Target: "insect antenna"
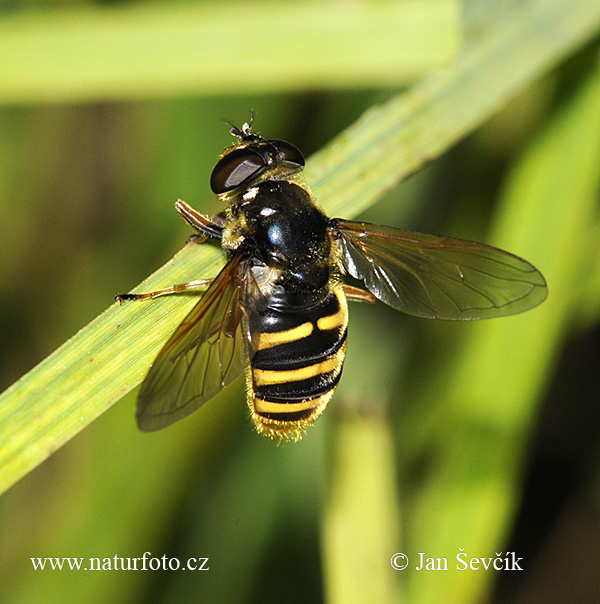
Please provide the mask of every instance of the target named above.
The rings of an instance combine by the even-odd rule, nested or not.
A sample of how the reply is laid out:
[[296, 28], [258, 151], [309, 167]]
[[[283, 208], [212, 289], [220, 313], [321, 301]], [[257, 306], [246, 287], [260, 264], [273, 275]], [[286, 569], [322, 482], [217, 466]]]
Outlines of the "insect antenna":
[[243, 124], [241, 129], [237, 127], [230, 122], [226, 120], [224, 120], [227, 125], [230, 126], [230, 134], [239, 138], [242, 140], [250, 138], [254, 136], [251, 131], [254, 119], [254, 108], [251, 108], [249, 121]]

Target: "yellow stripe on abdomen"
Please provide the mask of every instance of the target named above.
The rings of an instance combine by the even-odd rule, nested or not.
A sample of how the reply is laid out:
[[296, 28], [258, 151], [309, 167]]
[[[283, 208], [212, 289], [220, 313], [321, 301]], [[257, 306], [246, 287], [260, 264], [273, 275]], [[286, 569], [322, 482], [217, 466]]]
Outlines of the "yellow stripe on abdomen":
[[322, 331], [325, 331], [333, 329], [339, 328], [347, 324], [347, 308], [345, 305], [340, 307], [336, 313], [322, 317], [317, 320], [317, 328]]
[[342, 364], [336, 355], [325, 360], [305, 367], [289, 370], [269, 370], [253, 369], [254, 385], [258, 387], [266, 385], [281, 384], [292, 382], [297, 382], [319, 376], [333, 371]]
[[314, 329], [313, 322], [308, 321], [298, 326], [284, 331], [262, 333], [260, 334], [259, 343], [259, 348], [264, 349], [283, 344], [296, 341], [310, 336]]
[[[348, 319], [346, 299], [341, 286], [334, 286], [328, 296], [318, 305], [307, 306], [306, 310], [292, 311], [284, 309], [270, 308], [254, 317], [259, 333], [258, 344], [247, 375], [248, 393], [248, 402], [254, 424], [259, 432], [276, 439], [293, 440], [299, 438], [303, 432], [321, 413], [330, 399], [340, 378], [345, 356], [347, 323]], [[261, 323], [269, 328], [267, 332], [260, 332]]]

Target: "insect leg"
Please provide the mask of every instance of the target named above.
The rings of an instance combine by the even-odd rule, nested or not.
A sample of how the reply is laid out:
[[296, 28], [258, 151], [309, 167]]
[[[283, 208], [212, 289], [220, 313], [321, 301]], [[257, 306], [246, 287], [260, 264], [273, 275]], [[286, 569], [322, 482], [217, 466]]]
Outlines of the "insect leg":
[[[211, 219], [198, 212], [182, 200], [178, 200], [175, 205], [176, 209], [188, 224], [200, 232], [193, 238], [201, 243], [205, 241], [209, 238], [221, 239], [223, 228], [223, 224], [225, 220], [223, 216], [218, 215]], [[142, 300], [155, 298], [160, 296], [173, 294], [205, 287], [211, 283], [213, 279], [203, 279], [191, 281], [187, 283], [179, 284], [151, 292], [135, 294], [117, 294], [114, 298], [122, 304], [126, 301], [133, 300]]]
[[197, 289], [208, 286], [212, 281], [212, 279], [204, 279], [202, 280], [196, 280], [181, 284], [177, 284], [169, 287], [145, 293], [129, 294], [118, 294], [114, 297], [122, 305], [125, 301], [134, 300], [142, 300], [155, 298], [161, 296]]
[[342, 287], [344, 293], [349, 300], [372, 303], [376, 303], [377, 299], [372, 293], [356, 287], [345, 284]]
[[217, 215], [212, 219], [200, 213], [182, 200], [178, 200], [175, 204], [176, 209], [187, 223], [205, 237], [199, 242], [204, 242], [207, 238], [221, 238], [223, 229], [224, 217]]

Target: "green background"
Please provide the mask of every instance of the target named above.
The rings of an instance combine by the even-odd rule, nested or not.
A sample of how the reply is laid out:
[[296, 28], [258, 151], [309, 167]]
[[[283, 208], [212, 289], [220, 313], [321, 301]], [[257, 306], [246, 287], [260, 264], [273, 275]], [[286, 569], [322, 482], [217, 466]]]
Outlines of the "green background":
[[[236, 383], [188, 419], [156, 434], [140, 434], [133, 419], [135, 391], [110, 406], [141, 380], [155, 352], [194, 300], [168, 300], [114, 307], [0, 399], [0, 484], [6, 492], [0, 500], [0, 602], [461, 602], [582, 602], [600, 599], [600, 479], [598, 353], [600, 346], [600, 225], [598, 203], [600, 164], [600, 11], [596, 2], [581, 0], [329, 3], [31, 2], [0, 4], [0, 390], [7, 388], [113, 303], [114, 293], [130, 290], [180, 250], [190, 233], [172, 207], [178, 197], [209, 215], [220, 210], [207, 183], [221, 149], [232, 142], [222, 119], [241, 125], [254, 107], [256, 129], [265, 136], [290, 140], [310, 156], [306, 178], [328, 213], [492, 243], [527, 258], [546, 275], [550, 294], [543, 306], [523, 315], [474, 325], [418, 320], [379, 305], [351, 305], [348, 353], [343, 379], [325, 414], [299, 443], [279, 446], [258, 437], [249, 426], [242, 382]], [[30, 557], [141, 557], [145, 552], [169, 558], [209, 557], [209, 571], [33, 571]], [[214, 275], [223, 258], [201, 250], [197, 259], [188, 249], [155, 278], [162, 284]], [[471, 558], [504, 557], [510, 550], [523, 559], [524, 572], [456, 571], [459, 547]], [[448, 560], [449, 571], [415, 571], [419, 553]], [[411, 563], [405, 571], [393, 571], [389, 558], [404, 551]], [[426, 163], [424, 169], [398, 187], [399, 181]], [[99, 342], [93, 353], [86, 344], [93, 335]]]

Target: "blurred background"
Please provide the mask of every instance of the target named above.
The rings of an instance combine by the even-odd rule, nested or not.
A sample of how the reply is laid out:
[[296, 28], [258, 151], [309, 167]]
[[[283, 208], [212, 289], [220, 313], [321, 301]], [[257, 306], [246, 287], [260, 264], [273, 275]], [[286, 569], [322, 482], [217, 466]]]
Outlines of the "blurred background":
[[[450, 324], [407, 317], [381, 305], [351, 305], [348, 354], [342, 382], [326, 413], [299, 443], [278, 446], [257, 436], [250, 427], [241, 379], [191, 417], [159, 433], [141, 434], [134, 425], [134, 390], [0, 498], [0, 598], [2, 602], [357, 602], [591, 602], [600, 600], [600, 390], [598, 378], [600, 295], [598, 180], [600, 149], [598, 47], [598, 33], [583, 40], [551, 70], [506, 102], [500, 112], [360, 216], [363, 220], [499, 244], [517, 237], [509, 251], [525, 256], [547, 276], [550, 295], [542, 308], [487, 324]], [[115, 293], [131, 290], [183, 246], [190, 232], [172, 207], [179, 197], [207, 215], [221, 210], [208, 187], [209, 174], [223, 148], [232, 142], [224, 119], [240, 126], [255, 108], [255, 129], [265, 136], [292, 141], [309, 157], [375, 105], [386, 102], [426, 73], [453, 60], [452, 33], [423, 64], [378, 75], [358, 66], [345, 79], [332, 77], [322, 56], [303, 56], [302, 44], [282, 37], [257, 37], [244, 15], [266, 20], [291, 3], [242, 2], [227, 4], [16, 0], [0, 3], [0, 39], [54, 44], [56, 31], [84, 32], [92, 49], [106, 26], [116, 36], [138, 26], [156, 37], [170, 32], [166, 10], [185, 17], [188, 10], [216, 40], [197, 79], [178, 68], [154, 73], [133, 41], [121, 73], [100, 81], [86, 75], [66, 44], [63, 70], [74, 77], [48, 81], [8, 59], [0, 103], [0, 389], [4, 390], [114, 302]], [[136, 558], [148, 551], [156, 558], [208, 558], [209, 571], [33, 571], [31, 557]], [[503, 558], [511, 551], [522, 559], [523, 572], [454, 571], [460, 547], [471, 557]], [[465, 42], [476, 36], [486, 1], [464, 4], [440, 2], [439, 10], [458, 15]], [[304, 3], [293, 13], [317, 28], [319, 11], [344, 11], [351, 3]], [[219, 53], [218, 34], [239, 40], [234, 73]], [[448, 560], [449, 572], [417, 570], [418, 553]], [[515, 225], [510, 218], [523, 199], [541, 211]], [[256, 64], [256, 51], [274, 54], [283, 75]], [[389, 558], [401, 551], [411, 560], [408, 570], [394, 571]], [[394, 11], [400, 2], [372, 2], [373, 10]], [[578, 176], [573, 184], [556, 166]]]

